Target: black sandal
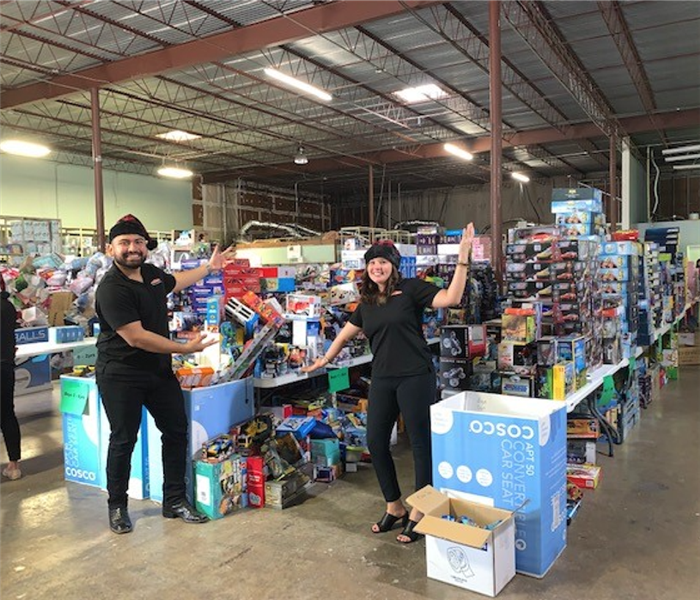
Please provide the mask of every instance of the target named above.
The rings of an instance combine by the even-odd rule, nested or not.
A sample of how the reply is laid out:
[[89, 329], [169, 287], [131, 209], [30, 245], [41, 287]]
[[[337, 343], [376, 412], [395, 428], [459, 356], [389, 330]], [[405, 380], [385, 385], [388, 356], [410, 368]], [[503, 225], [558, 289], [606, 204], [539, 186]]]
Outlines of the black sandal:
[[399, 540], [397, 536], [397, 542], [405, 544], [412, 543], [423, 537], [424, 535], [413, 530], [419, 522], [410, 519], [409, 518], [400, 535], [406, 536], [410, 540], [406, 541]]
[[376, 523], [377, 531], [373, 530], [372, 529], [373, 533], [382, 533], [390, 531], [398, 521], [401, 521], [404, 528], [409, 520], [409, 516], [408, 511], [401, 516], [395, 516], [387, 512], [385, 512], [382, 518]]

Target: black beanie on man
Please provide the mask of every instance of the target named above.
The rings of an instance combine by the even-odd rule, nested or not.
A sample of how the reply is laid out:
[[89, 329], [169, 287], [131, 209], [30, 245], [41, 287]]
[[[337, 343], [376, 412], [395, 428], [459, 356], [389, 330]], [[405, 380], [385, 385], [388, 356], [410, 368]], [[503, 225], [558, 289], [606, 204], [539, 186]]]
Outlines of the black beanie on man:
[[391, 240], [382, 240], [375, 242], [365, 253], [364, 258], [366, 266], [373, 258], [384, 258], [393, 264], [398, 271], [400, 268], [401, 255]]
[[118, 220], [116, 224], [109, 230], [109, 242], [111, 243], [114, 238], [120, 235], [136, 234], [142, 236], [146, 241], [148, 250], [154, 250], [157, 246], [157, 241], [150, 238], [145, 228], [139, 219], [131, 214], [127, 214]]

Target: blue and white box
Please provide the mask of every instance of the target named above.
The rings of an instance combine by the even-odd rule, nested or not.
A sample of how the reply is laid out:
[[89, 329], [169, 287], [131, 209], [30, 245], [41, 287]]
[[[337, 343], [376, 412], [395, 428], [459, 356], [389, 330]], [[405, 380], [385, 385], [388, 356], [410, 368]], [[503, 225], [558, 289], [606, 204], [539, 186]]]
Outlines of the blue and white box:
[[[186, 411], [189, 423], [189, 446], [185, 478], [188, 498], [193, 501], [194, 484], [193, 459], [201, 450], [204, 443], [220, 434], [227, 433], [231, 426], [240, 424], [252, 418], [255, 412], [254, 390], [252, 376], [244, 379], [202, 388], [183, 390]], [[163, 502], [163, 477], [161, 451], [161, 435], [156, 427], [152, 417], [148, 414], [147, 423], [147, 433], [148, 457], [150, 472], [150, 499]]]
[[66, 480], [98, 487], [104, 487], [105, 473], [100, 460], [99, 446], [100, 442], [100, 411], [98, 389], [94, 379], [63, 376], [60, 378], [61, 390], [61, 405], [64, 453], [64, 475]]
[[16, 360], [15, 379], [15, 394], [19, 395], [33, 392], [43, 386], [47, 386], [50, 390], [51, 375], [50, 355], [43, 355], [35, 356]]
[[516, 568], [518, 572], [542, 578], [566, 546], [566, 407], [555, 402], [468, 391], [450, 397], [431, 407], [431, 419], [434, 487], [449, 495], [507, 510], [516, 511]]
[[[128, 491], [128, 497], [136, 499], [149, 499], [149, 466], [147, 446], [147, 423], [146, 419], [147, 413], [146, 409], [142, 407], [142, 415], [141, 424], [132, 455]], [[100, 406], [100, 457], [101, 469], [105, 476], [101, 483], [101, 489], [106, 490], [106, 469], [111, 427], [105, 410]]]

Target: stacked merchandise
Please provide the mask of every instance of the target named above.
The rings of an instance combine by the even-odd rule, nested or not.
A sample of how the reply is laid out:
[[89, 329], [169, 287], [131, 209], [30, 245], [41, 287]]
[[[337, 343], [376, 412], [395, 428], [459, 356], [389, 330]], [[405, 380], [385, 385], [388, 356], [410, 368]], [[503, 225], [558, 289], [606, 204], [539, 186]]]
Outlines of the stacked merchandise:
[[617, 364], [623, 358], [629, 358], [635, 355], [638, 341], [637, 334], [639, 323], [639, 296], [638, 298], [641, 247], [637, 242], [631, 240], [610, 242], [603, 243], [599, 257], [601, 287], [603, 302], [604, 336], [603, 335], [604, 364]]
[[666, 271], [664, 283], [664, 314], [666, 322], [671, 322], [683, 313], [685, 306], [685, 269], [683, 253], [678, 251], [680, 234], [680, 229], [677, 227], [653, 228], [645, 230], [645, 241], [658, 243], [659, 259]]
[[502, 393], [515, 393], [533, 397], [562, 399], [586, 383], [586, 370], [600, 364], [602, 349], [600, 342], [600, 297], [593, 285], [595, 270], [595, 242], [585, 239], [562, 239], [557, 228], [530, 228], [511, 231], [511, 238], [516, 241], [507, 245], [505, 274], [508, 294], [513, 297], [502, 318], [502, 340], [499, 345], [498, 360], [500, 369]]
[[460, 391], [470, 389], [473, 371], [473, 362], [475, 358], [484, 356], [486, 349], [486, 331], [484, 325], [465, 325], [447, 325], [442, 327], [440, 334], [440, 360], [439, 373], [441, 388], [445, 390]]
[[663, 321], [661, 280], [658, 245], [654, 242], [644, 242], [643, 256], [641, 274], [638, 291], [640, 311], [639, 316], [638, 345], [643, 346], [650, 346], [654, 340], [654, 331], [661, 326]]

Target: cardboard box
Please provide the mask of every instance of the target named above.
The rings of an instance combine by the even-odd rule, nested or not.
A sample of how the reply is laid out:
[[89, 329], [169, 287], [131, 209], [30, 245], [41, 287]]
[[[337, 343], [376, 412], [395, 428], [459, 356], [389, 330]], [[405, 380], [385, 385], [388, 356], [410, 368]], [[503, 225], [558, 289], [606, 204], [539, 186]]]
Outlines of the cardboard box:
[[64, 476], [65, 480], [103, 488], [105, 473], [101, 463], [99, 447], [100, 441], [100, 408], [96, 380], [62, 376], [60, 381], [61, 389], [61, 404], [64, 458]]
[[601, 471], [601, 467], [593, 464], [576, 464], [567, 466], [567, 480], [572, 483], [583, 489], [596, 489], [600, 480]]
[[682, 366], [693, 365], [700, 365], [700, 346], [681, 346], [678, 350], [678, 364]]
[[[189, 445], [185, 478], [188, 498], [193, 501], [194, 480], [192, 460], [196, 458], [204, 443], [220, 434], [228, 432], [230, 427], [244, 422], [252, 418], [255, 412], [253, 378], [247, 378], [203, 388], [195, 388], [191, 390], [183, 390], [186, 411], [189, 422]], [[163, 499], [162, 487], [163, 479], [161, 451], [161, 437], [150, 414], [147, 419], [148, 432], [147, 438], [150, 473], [150, 498], [161, 503]]]
[[30, 393], [45, 385], [50, 387], [51, 377], [50, 355], [40, 355], [22, 359], [16, 359], [15, 380], [15, 394], [20, 395]]
[[219, 519], [228, 514], [247, 506], [247, 482], [246, 459], [239, 455], [235, 454], [219, 462], [197, 461], [195, 465], [195, 496], [196, 508], [213, 520]]
[[[427, 577], [492, 597], [496, 596], [515, 575], [515, 526], [512, 512], [461, 499], [450, 498], [429, 485], [409, 496], [407, 502], [425, 514], [415, 530], [426, 535], [426, 555]], [[456, 518], [465, 515], [474, 520], [481, 528], [446, 520], [441, 517], [449, 514]], [[482, 527], [499, 522], [492, 531]]]
[[518, 510], [516, 521], [516, 571], [540, 577], [544, 576], [566, 545], [566, 410], [562, 404], [544, 400], [528, 399], [476, 392], [463, 392], [431, 406], [431, 437], [433, 452], [433, 479], [435, 487], [443, 492], [507, 510], [515, 510], [527, 500], [527, 504]]

